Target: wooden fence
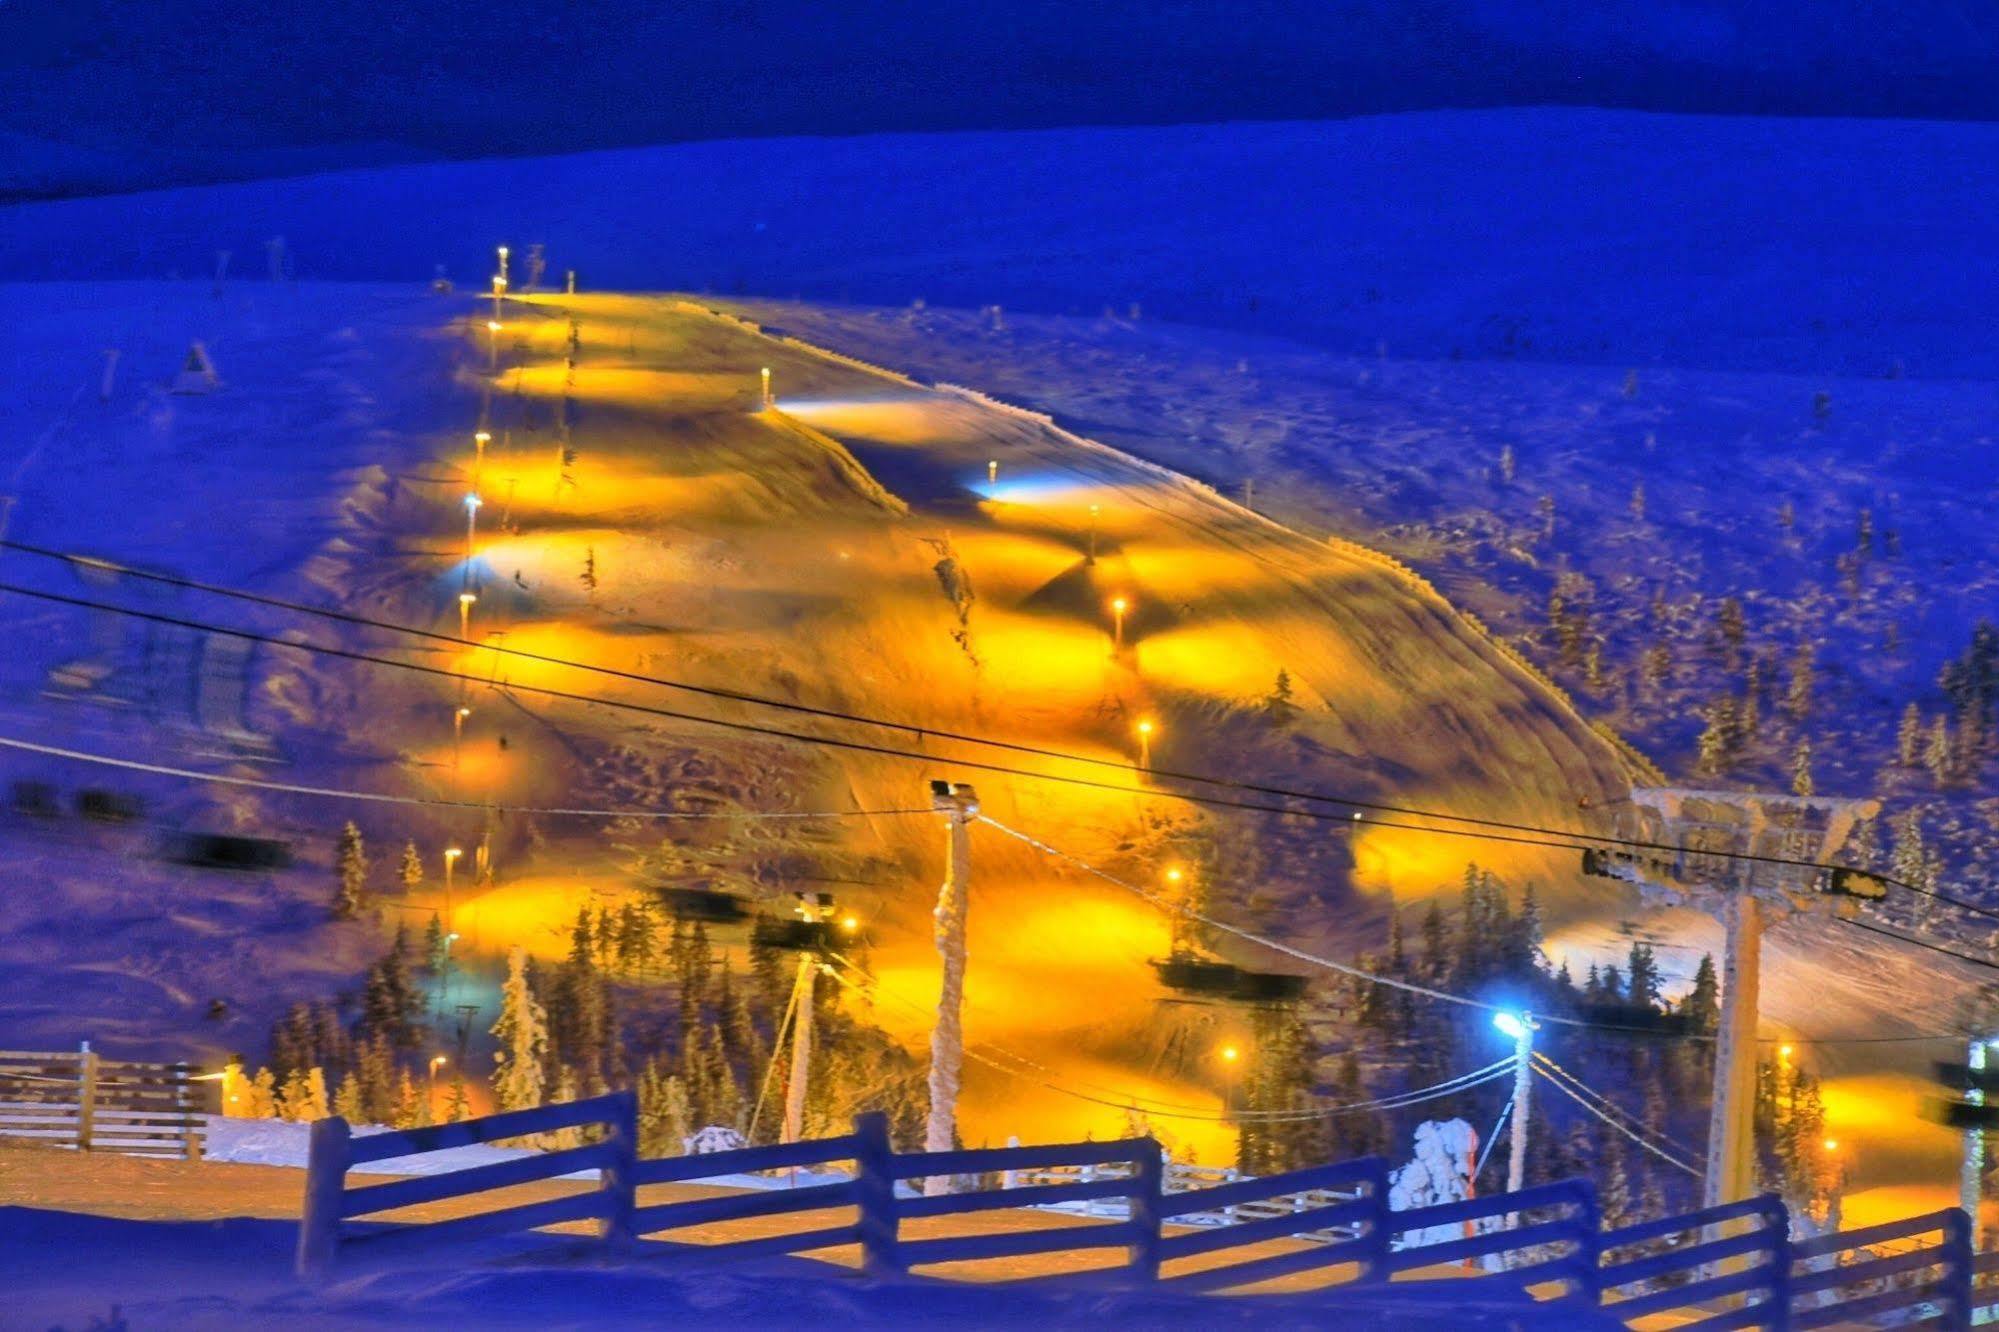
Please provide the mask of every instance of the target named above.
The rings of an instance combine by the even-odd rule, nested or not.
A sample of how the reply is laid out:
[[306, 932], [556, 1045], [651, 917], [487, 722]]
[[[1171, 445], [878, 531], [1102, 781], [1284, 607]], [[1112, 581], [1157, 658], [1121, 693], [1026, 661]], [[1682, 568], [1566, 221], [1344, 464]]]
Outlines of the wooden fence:
[[103, 1059], [86, 1045], [74, 1053], [0, 1051], [0, 1136], [25, 1138], [83, 1150], [190, 1159], [201, 1157], [206, 1130], [202, 1095], [193, 1066]]
[[[1208, 1295], [1304, 1276], [1317, 1288], [1452, 1281], [1472, 1300], [1539, 1301], [1544, 1308], [1599, 1311], [1624, 1324], [1716, 1331], [1756, 1327], [1786, 1332], [1861, 1321], [1960, 1329], [1975, 1323], [1974, 1273], [1999, 1277], [1999, 1258], [1973, 1258], [1967, 1220], [1956, 1210], [1815, 1238], [1791, 1239], [1788, 1211], [1773, 1196], [1603, 1231], [1591, 1186], [1576, 1180], [1406, 1211], [1389, 1209], [1386, 1164], [1374, 1158], [1220, 1183], [1196, 1172], [1172, 1190], [1159, 1146], [1152, 1139], [927, 1153], [895, 1153], [882, 1115], [860, 1115], [847, 1136], [693, 1156], [642, 1161], [636, 1154], [636, 1099], [624, 1093], [437, 1127], [354, 1139], [339, 1118], [315, 1122], [297, 1260], [301, 1276], [322, 1277], [345, 1252], [435, 1251], [455, 1241], [586, 1221], [613, 1251], [635, 1251], [643, 1236], [688, 1238], [699, 1228], [786, 1217], [802, 1228], [711, 1242], [646, 1245], [643, 1261], [719, 1266], [762, 1257], [858, 1248], [865, 1273], [886, 1280], [948, 1263], [975, 1277], [979, 1264], [1034, 1255], [1110, 1254], [1091, 1277]], [[598, 1140], [529, 1157], [350, 1189], [345, 1176], [353, 1165], [459, 1146], [576, 1129]], [[356, 1225], [365, 1216], [591, 1171], [596, 1181], [576, 1192], [429, 1223]], [[833, 1166], [821, 1183], [646, 1203], [640, 1190], [751, 1173]], [[1097, 1225], [1050, 1217], [1048, 1225], [983, 1233], [905, 1235], [905, 1224], [1002, 1209], [1076, 1211]], [[914, 1187], [937, 1179], [942, 1193]]]

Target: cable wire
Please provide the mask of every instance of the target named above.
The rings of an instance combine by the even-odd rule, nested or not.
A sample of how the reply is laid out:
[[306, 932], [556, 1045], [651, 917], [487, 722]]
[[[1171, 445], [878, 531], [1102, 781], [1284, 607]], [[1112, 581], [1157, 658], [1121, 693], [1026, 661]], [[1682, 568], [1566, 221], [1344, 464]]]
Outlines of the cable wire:
[[1987, 969], [1999, 970], [1999, 962], [1956, 951], [1941, 944], [1910, 935], [1906, 935], [1855, 919], [1846, 919], [1845, 923], [1870, 933], [1900, 942], [1917, 946]]
[[897, 816], [935, 813], [924, 808], [835, 811], [665, 811], [629, 808], [578, 808], [511, 805], [314, 786], [206, 772], [149, 762], [124, 759], [0, 735], [0, 747], [121, 769], [202, 782], [325, 798], [525, 815], [658, 820], [746, 819], [826, 819]]
[[1546, 1081], [1596, 1118], [1660, 1159], [1697, 1178], [1702, 1176], [1701, 1170], [1669, 1154], [1646, 1139], [1635, 1134], [1542, 1070], [1537, 1069]]
[[1643, 1133], [1690, 1157], [1697, 1157], [1702, 1154], [1662, 1130], [1651, 1129], [1640, 1119], [1606, 1096], [1597, 1092], [1576, 1076], [1539, 1051], [1534, 1051], [1532, 1057], [1537, 1068], [1544, 1072], [1565, 1080], [1572, 1090], [1587, 1096], [1601, 1108], [1619, 1118], [1635, 1132]]
[[[850, 723], [1054, 760], [1124, 771], [1125, 762], [923, 725], [620, 669], [502, 645], [486, 645], [436, 631], [192, 579], [139, 569], [112, 561], [0, 538], [0, 548], [182, 589], [462, 647], [487, 650], [507, 656], [710, 697]], [[1437, 820], [1481, 828], [1643, 850], [1683, 853], [1685, 847], [1572, 829], [1562, 829], [1367, 800], [1362, 798], [1161, 768], [1148, 769], [1151, 778], [1188, 782], [1277, 798], [1339, 805], [1351, 810]], [[1963, 910], [1999, 921], [1999, 912], [1951, 894], [1862, 869], [1881, 882], [1936, 899]], [[1700, 854], [1742, 862], [1817, 869], [1858, 867], [1736, 850], [1703, 850]], [[1442, 834], [1471, 835], [1468, 831], [1389, 823], [1381, 826]], [[1567, 842], [1535, 842], [1494, 836], [1490, 840], [1584, 850]], [[1234, 807], [1281, 813], [1313, 813], [1240, 803]], [[1199, 800], [1196, 796], [1141, 789], [1131, 793]], [[1082, 781], [1049, 774], [1017, 774], [1053, 780]], [[148, 614], [109, 606], [97, 607], [117, 613]], [[0, 590], [37, 595], [22, 588], [0, 585]], [[230, 631], [202, 625], [213, 633]]]

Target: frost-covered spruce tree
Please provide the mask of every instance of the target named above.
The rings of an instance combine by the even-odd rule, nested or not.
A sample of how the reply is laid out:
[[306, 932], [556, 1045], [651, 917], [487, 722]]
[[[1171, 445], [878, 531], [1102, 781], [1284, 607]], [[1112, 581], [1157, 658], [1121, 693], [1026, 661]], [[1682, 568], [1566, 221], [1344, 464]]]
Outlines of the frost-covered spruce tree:
[[362, 835], [356, 824], [350, 821], [345, 824], [339, 839], [336, 858], [337, 887], [333, 911], [337, 919], [352, 919], [359, 915], [363, 904], [368, 866]]
[[414, 890], [424, 882], [425, 874], [422, 858], [413, 839], [405, 843], [398, 871], [398, 877], [406, 892]]
[[1794, 753], [1791, 772], [1793, 794], [1808, 797], [1814, 795], [1815, 785], [1812, 767], [1812, 749], [1808, 738], [1801, 738]]
[[1922, 716], [1917, 704], [1912, 701], [1905, 706], [1897, 730], [1897, 764], [1905, 768], [1915, 768], [1920, 760], [1924, 731]]
[[518, 1110], [542, 1105], [546, 1089], [544, 1065], [549, 1045], [546, 1011], [530, 988], [525, 951], [517, 946], [510, 951], [508, 976], [501, 992], [500, 1013], [491, 1031], [502, 1047], [496, 1054], [498, 1065], [492, 1079], [500, 1110]]

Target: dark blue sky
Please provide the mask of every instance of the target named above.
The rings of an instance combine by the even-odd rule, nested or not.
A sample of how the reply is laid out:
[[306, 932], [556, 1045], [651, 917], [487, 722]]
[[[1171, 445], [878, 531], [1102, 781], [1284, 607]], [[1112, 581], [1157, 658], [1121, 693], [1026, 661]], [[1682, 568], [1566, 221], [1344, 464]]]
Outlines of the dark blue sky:
[[[1999, 119], [1999, 10], [1979, 0], [1572, 0], [969, 0], [928, 4], [905, 0], [329, 0], [308, 4], [212, 0], [13, 0], [0, 6], [0, 132], [107, 157], [103, 176], [166, 180], [267, 173], [316, 164], [531, 153], [733, 136], [1328, 117], [1406, 109], [1555, 103], [1725, 113]], [[32, 149], [0, 137], [20, 157]]]

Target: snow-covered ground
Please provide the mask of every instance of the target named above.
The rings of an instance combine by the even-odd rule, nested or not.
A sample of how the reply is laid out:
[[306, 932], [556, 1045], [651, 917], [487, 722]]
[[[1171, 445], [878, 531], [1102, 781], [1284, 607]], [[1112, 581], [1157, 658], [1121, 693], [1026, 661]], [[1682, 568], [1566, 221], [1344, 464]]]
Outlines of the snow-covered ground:
[[[1207, 1298], [1053, 1285], [994, 1287], [944, 1282], [870, 1283], [807, 1260], [784, 1260], [712, 1272], [684, 1260], [601, 1265], [581, 1243], [569, 1260], [550, 1259], [548, 1236], [459, 1246], [452, 1266], [339, 1277], [321, 1289], [305, 1290], [288, 1276], [295, 1226], [247, 1219], [196, 1223], [141, 1222], [0, 1206], [0, 1278], [8, 1283], [7, 1319], [25, 1327], [84, 1329], [121, 1314], [129, 1327], [168, 1332], [271, 1326], [307, 1329], [432, 1329], [440, 1325], [550, 1329], [617, 1328], [668, 1322], [676, 1328], [822, 1328], [828, 1326], [1072, 1327], [1095, 1323], [1156, 1328], [1322, 1329], [1330, 1320], [1392, 1331], [1434, 1328], [1441, 1317], [1467, 1331], [1618, 1326], [1571, 1307], [1536, 1316], [1517, 1305], [1483, 1301], [1461, 1290], [1339, 1292], [1315, 1297]], [[667, 1257], [666, 1246], [646, 1246], [654, 1258]]]
[[[1078, 429], [1256, 500], [1304, 535], [1286, 535], [1196, 486], [953, 396], [900, 388], [649, 301], [593, 294], [517, 316], [491, 456], [480, 620], [517, 645], [1129, 759], [1141, 710], [1161, 716], [1160, 758], [1548, 822], [1616, 784], [1617, 763], [1581, 720], [1408, 582], [1319, 543], [1326, 531], [1392, 539], [1502, 627], [1554, 565], [1516, 575], [1444, 532], [1514, 446], [1520, 499], [1602, 522], [1657, 435], [1656, 538], [1729, 571], [1757, 565], [1742, 494], [1796, 487], [1827, 531], [1872, 489], [1905, 530], [1911, 560], [1973, 597], [1990, 585], [1976, 485], [1995, 362], [1975, 326], [1994, 295], [1980, 207], [1991, 173], [1991, 127], [1676, 119], [1595, 113], [1503, 112], [1296, 125], [728, 144], [376, 172], [0, 210], [0, 245], [26, 283], [5, 289], [10, 535], [450, 628], [484, 346], [459, 322], [473, 303], [418, 290], [434, 261], [478, 282], [490, 240], [541, 240], [592, 289], [676, 285], [848, 298], [895, 310], [761, 309], [849, 350], [1053, 408]], [[195, 724], [181, 656], [83, 616], [12, 604], [0, 723], [56, 743], [395, 792], [616, 806], [688, 796], [734, 809], [909, 808], [930, 770], [716, 739], [713, 731], [499, 692], [479, 697], [461, 765], [453, 765], [445, 692], [268, 648], [253, 657], [245, 719], [270, 750]], [[276, 1005], [348, 987], [380, 942], [372, 927], [324, 925], [326, 848], [343, 810], [130, 778], [164, 826], [216, 826], [290, 837], [306, 859], [293, 873], [239, 877], [141, 863], [157, 832], [2, 816], [16, 892], [0, 904], [3, 1024], [14, 1044], [124, 1043], [152, 1054], [256, 1049]], [[1165, 946], [1157, 913], [1008, 844], [980, 845], [974, 907], [973, 1038], [1047, 1059], [1088, 1084], [1215, 1100], [1212, 1079], [1173, 1064], [1145, 961]], [[1141, 878], [1201, 839], [1219, 844], [1230, 908], [1246, 923], [1348, 954], [1377, 937], [1384, 889], [1414, 897], [1451, 882], [1468, 857], [1540, 883], [1596, 948], [1633, 909], [1585, 896], [1564, 864], [1416, 837], [1164, 816], [1139, 803], [967, 772], [996, 816]], [[859, 902], [886, 996], [875, 1017], [913, 1038], [929, 1020], [928, 910], [942, 835], [928, 817], [887, 816], [831, 834], [736, 832], [700, 848], [774, 896], [805, 871]], [[508, 942], [556, 955], [578, 901], [618, 902], [658, 831], [528, 818], [503, 825], [500, 883], [457, 903], [471, 967], [461, 998], [490, 1000], [490, 960]], [[1810, 1037], [1928, 1030], [1958, 982], [1918, 960], [1799, 930], [1776, 936], [1769, 1015]], [[1910, 1125], [1922, 1047], [1839, 1047], [1824, 1066], [1856, 1078], [1841, 1127], [1886, 1179], [1944, 1179], [1949, 1137]], [[974, 1067], [967, 1138], [1076, 1137], [1121, 1115]], [[216, 248], [250, 255], [284, 233], [304, 275], [396, 279], [397, 285], [208, 283]], [[415, 811], [364, 821], [378, 850], [474, 837], [477, 821]], [[564, 312], [582, 322], [570, 486], [553, 454]], [[227, 388], [178, 399], [162, 388], [192, 337], [208, 341]], [[1102, 603], [1128, 589], [1140, 600], [1129, 653], [1109, 651]], [[1264, 706], [1279, 667], [1294, 681], [1306, 719], [1273, 729]], [[751, 415], [757, 366], [771, 365], [792, 425]], [[1926, 651], [1976, 610], [1968, 595], [1924, 611]], [[541, 667], [512, 681], [659, 698]], [[6, 770], [77, 787], [98, 780], [40, 761]], [[1104, 508], [1104, 559], [1084, 562], [1088, 504]], [[108, 402], [97, 397], [104, 348], [124, 353]], [[1711, 937], [1667, 921], [1674, 946], [1704, 948]], [[187, 596], [152, 604], [212, 616], [223, 608]], [[47, 573], [9, 553], [4, 581]], [[1603, 528], [1641, 566], [1649, 544]], [[966, 312], [998, 301], [1010, 332]], [[435, 880], [405, 906], [438, 907]]]

